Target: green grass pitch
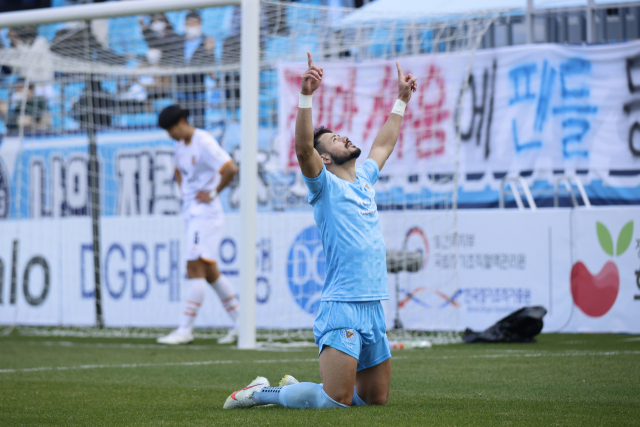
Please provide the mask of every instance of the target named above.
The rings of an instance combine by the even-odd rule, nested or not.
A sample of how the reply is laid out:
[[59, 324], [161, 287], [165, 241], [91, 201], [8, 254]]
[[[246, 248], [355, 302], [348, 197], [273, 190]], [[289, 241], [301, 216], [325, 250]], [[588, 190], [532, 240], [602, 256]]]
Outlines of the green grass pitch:
[[313, 349], [282, 351], [242, 351], [207, 340], [199, 340], [193, 345], [174, 349], [156, 345], [152, 339], [110, 339], [50, 338], [25, 336], [15, 331], [0, 340], [0, 425], [50, 425], [123, 426], [146, 425], [271, 426], [305, 425], [368, 426], [511, 425], [515, 426], [640, 425], [640, 337], [628, 335], [540, 335], [537, 344], [451, 345], [431, 348], [394, 351], [393, 370], [390, 398], [386, 407], [356, 407], [344, 410], [291, 410], [275, 407], [228, 411], [222, 409], [223, 402], [231, 392], [246, 385], [257, 375], [263, 375], [275, 383], [286, 372], [303, 381], [319, 382], [317, 355]]

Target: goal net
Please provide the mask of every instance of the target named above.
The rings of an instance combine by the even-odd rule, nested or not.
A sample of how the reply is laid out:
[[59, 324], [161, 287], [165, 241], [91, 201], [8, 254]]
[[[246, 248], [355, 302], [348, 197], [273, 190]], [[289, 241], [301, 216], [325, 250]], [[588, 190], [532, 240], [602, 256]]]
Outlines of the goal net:
[[[180, 193], [173, 179], [173, 141], [157, 125], [158, 112], [174, 103], [190, 110], [190, 123], [211, 133], [240, 166], [242, 74], [240, 64], [241, 21], [238, 5], [161, 13], [3, 29], [0, 33], [0, 133], [0, 236], [0, 324], [20, 326], [23, 333], [155, 336], [155, 328], [176, 327], [186, 297], [185, 234], [180, 211]], [[465, 243], [456, 228], [460, 120], [475, 108], [465, 96], [474, 54], [497, 12], [437, 16], [366, 12], [362, 10], [325, 8], [310, 2], [286, 3], [262, 1], [260, 21], [260, 72], [257, 188], [258, 192], [256, 319], [259, 340], [283, 343], [309, 341], [325, 274], [324, 254], [292, 145], [300, 77], [306, 66], [307, 50], [325, 71], [324, 83], [314, 98], [314, 123], [348, 135], [363, 151], [362, 162], [390, 111], [398, 92], [394, 60], [418, 78], [419, 89], [407, 107], [397, 148], [380, 175], [375, 199], [388, 251], [390, 301], [384, 303], [390, 340], [456, 342], [461, 288], [458, 277], [457, 248]], [[237, 177], [220, 196], [226, 214], [224, 235], [220, 241], [218, 267], [239, 290], [238, 242], [244, 228], [238, 212], [242, 187]], [[216, 337], [233, 324], [210, 288], [196, 322], [197, 336]], [[97, 309], [107, 330], [80, 329], [97, 325]], [[31, 329], [26, 326], [49, 326], [53, 329]], [[92, 166], [92, 144], [98, 164]]]

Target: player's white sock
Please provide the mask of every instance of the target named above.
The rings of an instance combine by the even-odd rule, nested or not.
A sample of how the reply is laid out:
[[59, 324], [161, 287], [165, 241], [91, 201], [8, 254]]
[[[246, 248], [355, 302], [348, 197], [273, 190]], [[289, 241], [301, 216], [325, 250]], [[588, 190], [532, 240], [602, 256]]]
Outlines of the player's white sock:
[[195, 319], [198, 311], [204, 299], [205, 292], [207, 283], [205, 278], [196, 278], [192, 279], [187, 279], [189, 286], [189, 291], [187, 299], [180, 323], [179, 327], [179, 331], [186, 334], [192, 332]]
[[257, 405], [274, 404], [278, 404], [288, 408], [348, 408], [348, 406], [337, 402], [332, 399], [324, 392], [322, 384], [304, 382], [282, 387], [266, 387], [258, 392], [254, 392], [252, 398]]
[[219, 297], [225, 309], [232, 319], [235, 325], [239, 316], [239, 300], [236, 291], [226, 277], [221, 273], [217, 280], [211, 284]]

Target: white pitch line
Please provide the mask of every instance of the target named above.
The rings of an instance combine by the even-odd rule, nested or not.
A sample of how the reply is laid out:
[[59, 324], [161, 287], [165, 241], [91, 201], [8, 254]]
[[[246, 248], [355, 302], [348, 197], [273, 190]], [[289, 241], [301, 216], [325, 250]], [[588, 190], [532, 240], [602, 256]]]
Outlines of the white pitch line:
[[[186, 362], [152, 363], [125, 364], [113, 365], [85, 365], [61, 367], [44, 367], [13, 369], [0, 369], [0, 373], [21, 373], [28, 372], [51, 371], [81, 370], [96, 369], [106, 369], [155, 367], [172, 366], [199, 366], [225, 364], [240, 364], [248, 362], [233, 360], [212, 360], [208, 361]], [[291, 363], [300, 362], [304, 363], [315, 362], [319, 362], [317, 357], [312, 359], [290, 359], [268, 360], [255, 360], [248, 363], [266, 364], [273, 363]]]
[[[102, 348], [133, 349], [175, 350], [204, 350], [221, 349], [238, 350], [237, 346], [215, 345], [205, 346], [191, 345], [178, 345], [178, 346], [158, 344], [139, 344], [117, 343], [77, 343], [66, 341], [29, 341], [25, 342], [9, 340], [5, 340], [1, 342], [9, 342], [21, 344], [27, 344], [36, 346], [65, 347]], [[255, 350], [260, 351], [294, 352], [298, 352], [312, 347], [317, 349], [316, 344], [311, 343], [303, 347], [280, 347], [265, 345], [260, 346]]]
[[568, 351], [570, 352], [558, 353], [548, 353], [544, 352], [536, 353], [505, 353], [495, 354], [475, 355], [457, 356], [459, 355], [445, 356], [428, 356], [423, 359], [443, 360], [464, 358], [477, 359], [486, 358], [490, 359], [495, 358], [521, 358], [550, 357], [564, 357], [587, 356], [608, 356], [631, 355], [640, 355], [640, 351], [617, 351], [601, 352], [579, 351]]
[[[209, 346], [185, 345], [177, 346], [173, 346], [157, 344], [138, 344], [116, 343], [76, 343], [65, 341], [28, 341], [27, 344], [32, 345], [71, 347], [96, 348], [107, 348], [130, 349], [158, 349], [181, 350], [206, 350], [226, 348], [230, 349], [233, 347], [225, 346], [219, 346], [215, 345]], [[20, 341], [12, 341], [16, 343], [20, 343]]]
[[[300, 363], [318, 362], [318, 358], [312, 358], [308, 359], [288, 359], [244, 361], [230, 360], [215, 360], [195, 362], [144, 363], [136, 364], [104, 365], [84, 365], [64, 367], [44, 367], [13, 369], [0, 369], [0, 374], [5, 373], [20, 373], [46, 371], [55, 371], [99, 369], [138, 368], [151, 367], [174, 366], [196, 366], [226, 364], [234, 364], [253, 363], [260, 364], [301, 362]], [[613, 351], [603, 352], [581, 351], [571, 351], [562, 353], [509, 353], [478, 355], [472, 355], [460, 356], [456, 355], [450, 356], [427, 356], [422, 359], [442, 360], [466, 358], [472, 359], [485, 358], [511, 358], [556, 357], [599, 356], [640, 355], [640, 351]], [[407, 359], [407, 356], [393, 356], [393, 360], [403, 359]]]

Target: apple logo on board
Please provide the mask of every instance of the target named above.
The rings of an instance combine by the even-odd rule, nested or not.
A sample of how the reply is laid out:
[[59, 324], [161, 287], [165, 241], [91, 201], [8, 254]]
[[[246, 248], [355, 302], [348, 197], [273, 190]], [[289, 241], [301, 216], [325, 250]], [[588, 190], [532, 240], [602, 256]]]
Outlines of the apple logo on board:
[[[571, 273], [571, 291], [574, 302], [586, 315], [593, 317], [600, 317], [607, 313], [615, 302], [618, 294], [620, 281], [618, 267], [613, 261], [608, 260], [597, 275], [592, 275], [583, 262], [579, 261], [573, 265]], [[633, 221], [629, 221], [622, 229], [618, 235], [616, 247], [615, 256], [620, 256], [627, 250], [631, 242], [633, 234]], [[596, 222], [597, 235], [601, 248], [610, 256], [614, 257], [614, 245], [610, 232], [603, 223]]]

